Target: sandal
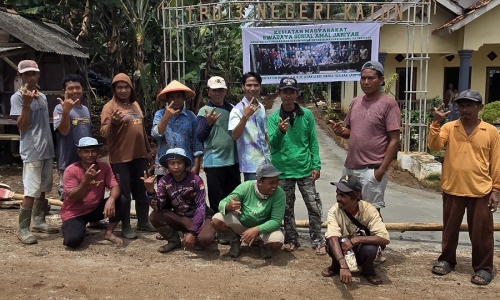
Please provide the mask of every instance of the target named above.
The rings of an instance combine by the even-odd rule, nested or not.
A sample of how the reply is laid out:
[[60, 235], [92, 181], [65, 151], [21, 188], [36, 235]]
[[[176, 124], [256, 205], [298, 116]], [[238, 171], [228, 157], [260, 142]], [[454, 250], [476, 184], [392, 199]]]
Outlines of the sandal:
[[340, 273], [335, 271], [334, 270], [332, 266], [325, 268], [321, 271], [321, 276], [326, 277], [331, 277], [336, 275]]
[[[441, 276], [446, 275], [452, 271], [453, 269], [449, 263], [445, 261], [437, 261], [433, 266], [431, 270], [433, 274], [439, 275]], [[441, 268], [441, 270], [439, 269], [437, 268]]]
[[377, 285], [378, 285], [382, 284], [382, 280], [378, 274], [373, 274], [375, 275], [364, 275], [367, 280], [370, 284]]
[[318, 245], [315, 249], [315, 254], [319, 256], [322, 256], [327, 254], [326, 249], [327, 248], [323, 245], [324, 246]]
[[300, 247], [300, 244], [296, 242], [289, 242], [291, 243], [287, 243], [283, 246], [283, 250], [287, 252], [293, 252], [298, 248]]
[[493, 280], [494, 276], [493, 274], [487, 271], [483, 270], [479, 270], [473, 274], [471, 278], [471, 282], [477, 285], [487, 285]]

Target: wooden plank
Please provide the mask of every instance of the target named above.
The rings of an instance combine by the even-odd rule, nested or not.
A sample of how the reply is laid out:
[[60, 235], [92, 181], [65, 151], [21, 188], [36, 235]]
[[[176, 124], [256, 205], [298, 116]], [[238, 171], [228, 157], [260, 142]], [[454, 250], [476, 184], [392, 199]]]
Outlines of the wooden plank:
[[20, 204], [21, 205], [23, 201], [21, 200], [12, 200], [8, 201], [0, 201], [0, 208], [5, 209], [16, 209], [20, 208]]
[[0, 134], [0, 140], [5, 140], [16, 141], [20, 140], [20, 136], [15, 134]]

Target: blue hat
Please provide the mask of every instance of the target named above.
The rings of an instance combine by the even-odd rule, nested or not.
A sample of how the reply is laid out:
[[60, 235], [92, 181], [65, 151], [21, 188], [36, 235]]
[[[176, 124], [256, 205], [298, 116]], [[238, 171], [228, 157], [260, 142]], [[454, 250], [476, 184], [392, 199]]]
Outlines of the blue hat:
[[100, 147], [104, 144], [98, 142], [95, 138], [89, 137], [84, 137], [80, 139], [78, 144], [75, 145], [80, 149], [89, 148], [95, 148]]
[[160, 157], [159, 162], [163, 167], [167, 168], [167, 162], [168, 160], [177, 159], [184, 159], [186, 168], [190, 167], [192, 164], [191, 158], [187, 157], [185, 150], [181, 148], [175, 148], [167, 150], [166, 154]]

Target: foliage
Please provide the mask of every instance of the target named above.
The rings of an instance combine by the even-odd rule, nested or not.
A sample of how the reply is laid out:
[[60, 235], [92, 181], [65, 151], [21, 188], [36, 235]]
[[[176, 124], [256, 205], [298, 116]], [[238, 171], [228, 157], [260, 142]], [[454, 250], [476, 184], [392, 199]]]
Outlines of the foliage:
[[500, 101], [494, 101], [496, 102], [491, 102], [485, 105], [480, 113], [480, 118], [484, 121], [490, 124], [499, 124], [500, 122]]
[[385, 77], [385, 84], [386, 85], [382, 86], [382, 92], [385, 94], [392, 94], [395, 98], [395, 96], [391, 91], [391, 90], [393, 86], [397, 81], [398, 77], [398, 73], [394, 73], [390, 75]]

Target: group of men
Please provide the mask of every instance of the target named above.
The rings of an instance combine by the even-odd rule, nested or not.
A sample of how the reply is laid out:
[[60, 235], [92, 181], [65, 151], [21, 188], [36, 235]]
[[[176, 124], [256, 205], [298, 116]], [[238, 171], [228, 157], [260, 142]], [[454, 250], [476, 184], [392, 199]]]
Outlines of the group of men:
[[[299, 89], [296, 78], [281, 78], [278, 93], [283, 105], [267, 118], [263, 104], [258, 101], [262, 80], [259, 74], [250, 72], [242, 76], [243, 99], [234, 106], [225, 100], [228, 89], [223, 78], [215, 76], [207, 81], [208, 103], [195, 114], [185, 108], [184, 102], [194, 98], [195, 92], [174, 79], [156, 97], [165, 107], [156, 112], [150, 134], [158, 143], [156, 155], [152, 153], [143, 122], [144, 117], [130, 79], [126, 74], [117, 74], [112, 81], [113, 98], [102, 109], [100, 132], [107, 140], [110, 164], [97, 161], [100, 144], [90, 136], [90, 117], [86, 108], [80, 103], [83, 88], [81, 78], [69, 76], [63, 80], [65, 98], [54, 111], [54, 124], [58, 140], [57, 153], [64, 200], [61, 211], [63, 243], [72, 249], [84, 241], [86, 224], [108, 218], [104, 238], [119, 245], [123, 241], [113, 233], [122, 221], [122, 237], [129, 239], [138, 237], [130, 222], [130, 204], [134, 198], [138, 221], [136, 230], [156, 231], [168, 243], [157, 250], [164, 254], [181, 247], [203, 249], [217, 241], [230, 244], [229, 256], [234, 257], [241, 255], [241, 244], [257, 244], [261, 258], [268, 258], [279, 248], [291, 253], [300, 247], [294, 213], [296, 183], [308, 210], [310, 239], [317, 255], [330, 255], [332, 264], [320, 273], [326, 277], [339, 274], [342, 282], [348, 285], [353, 279], [345, 256], [352, 251], [368, 281], [374, 285], [382, 282], [374, 268], [381, 251], [391, 241], [379, 211], [385, 206], [384, 197], [390, 163], [398, 151], [401, 120], [397, 102], [380, 91], [385, 79], [381, 63], [370, 61], [362, 65], [360, 85], [365, 95], [354, 98], [344, 122], [331, 122], [335, 134], [349, 140], [349, 149], [342, 177], [335, 185], [337, 203], [328, 211], [326, 236], [321, 233], [322, 204], [314, 182], [320, 178], [321, 164], [314, 118], [310, 110], [297, 104]], [[443, 253], [432, 269], [433, 273], [445, 275], [455, 267], [458, 232], [464, 210], [468, 210], [469, 231], [473, 246], [474, 283], [487, 284], [492, 280], [493, 238], [492, 212], [497, 210], [500, 187], [499, 133], [477, 118], [483, 102], [478, 92], [469, 90], [460, 94], [456, 101], [462, 118], [439, 127], [446, 114], [436, 107], [429, 134], [429, 148], [433, 150], [446, 146], [447, 153], [443, 167]], [[18, 237], [25, 244], [37, 243], [30, 230], [51, 233], [59, 232], [44, 221], [47, 202], [45, 195], [52, 187], [52, 161], [55, 155], [52, 145], [46, 97], [35, 88], [40, 72], [34, 61], [21, 61], [17, 69], [25, 87], [13, 95], [11, 114], [16, 120], [21, 133], [21, 155], [23, 162], [24, 199], [20, 210]], [[208, 192], [199, 174], [203, 162]], [[154, 168], [153, 176], [148, 173], [149, 167]], [[105, 188], [111, 191], [105, 199]], [[280, 229], [283, 220], [284, 235]]]

